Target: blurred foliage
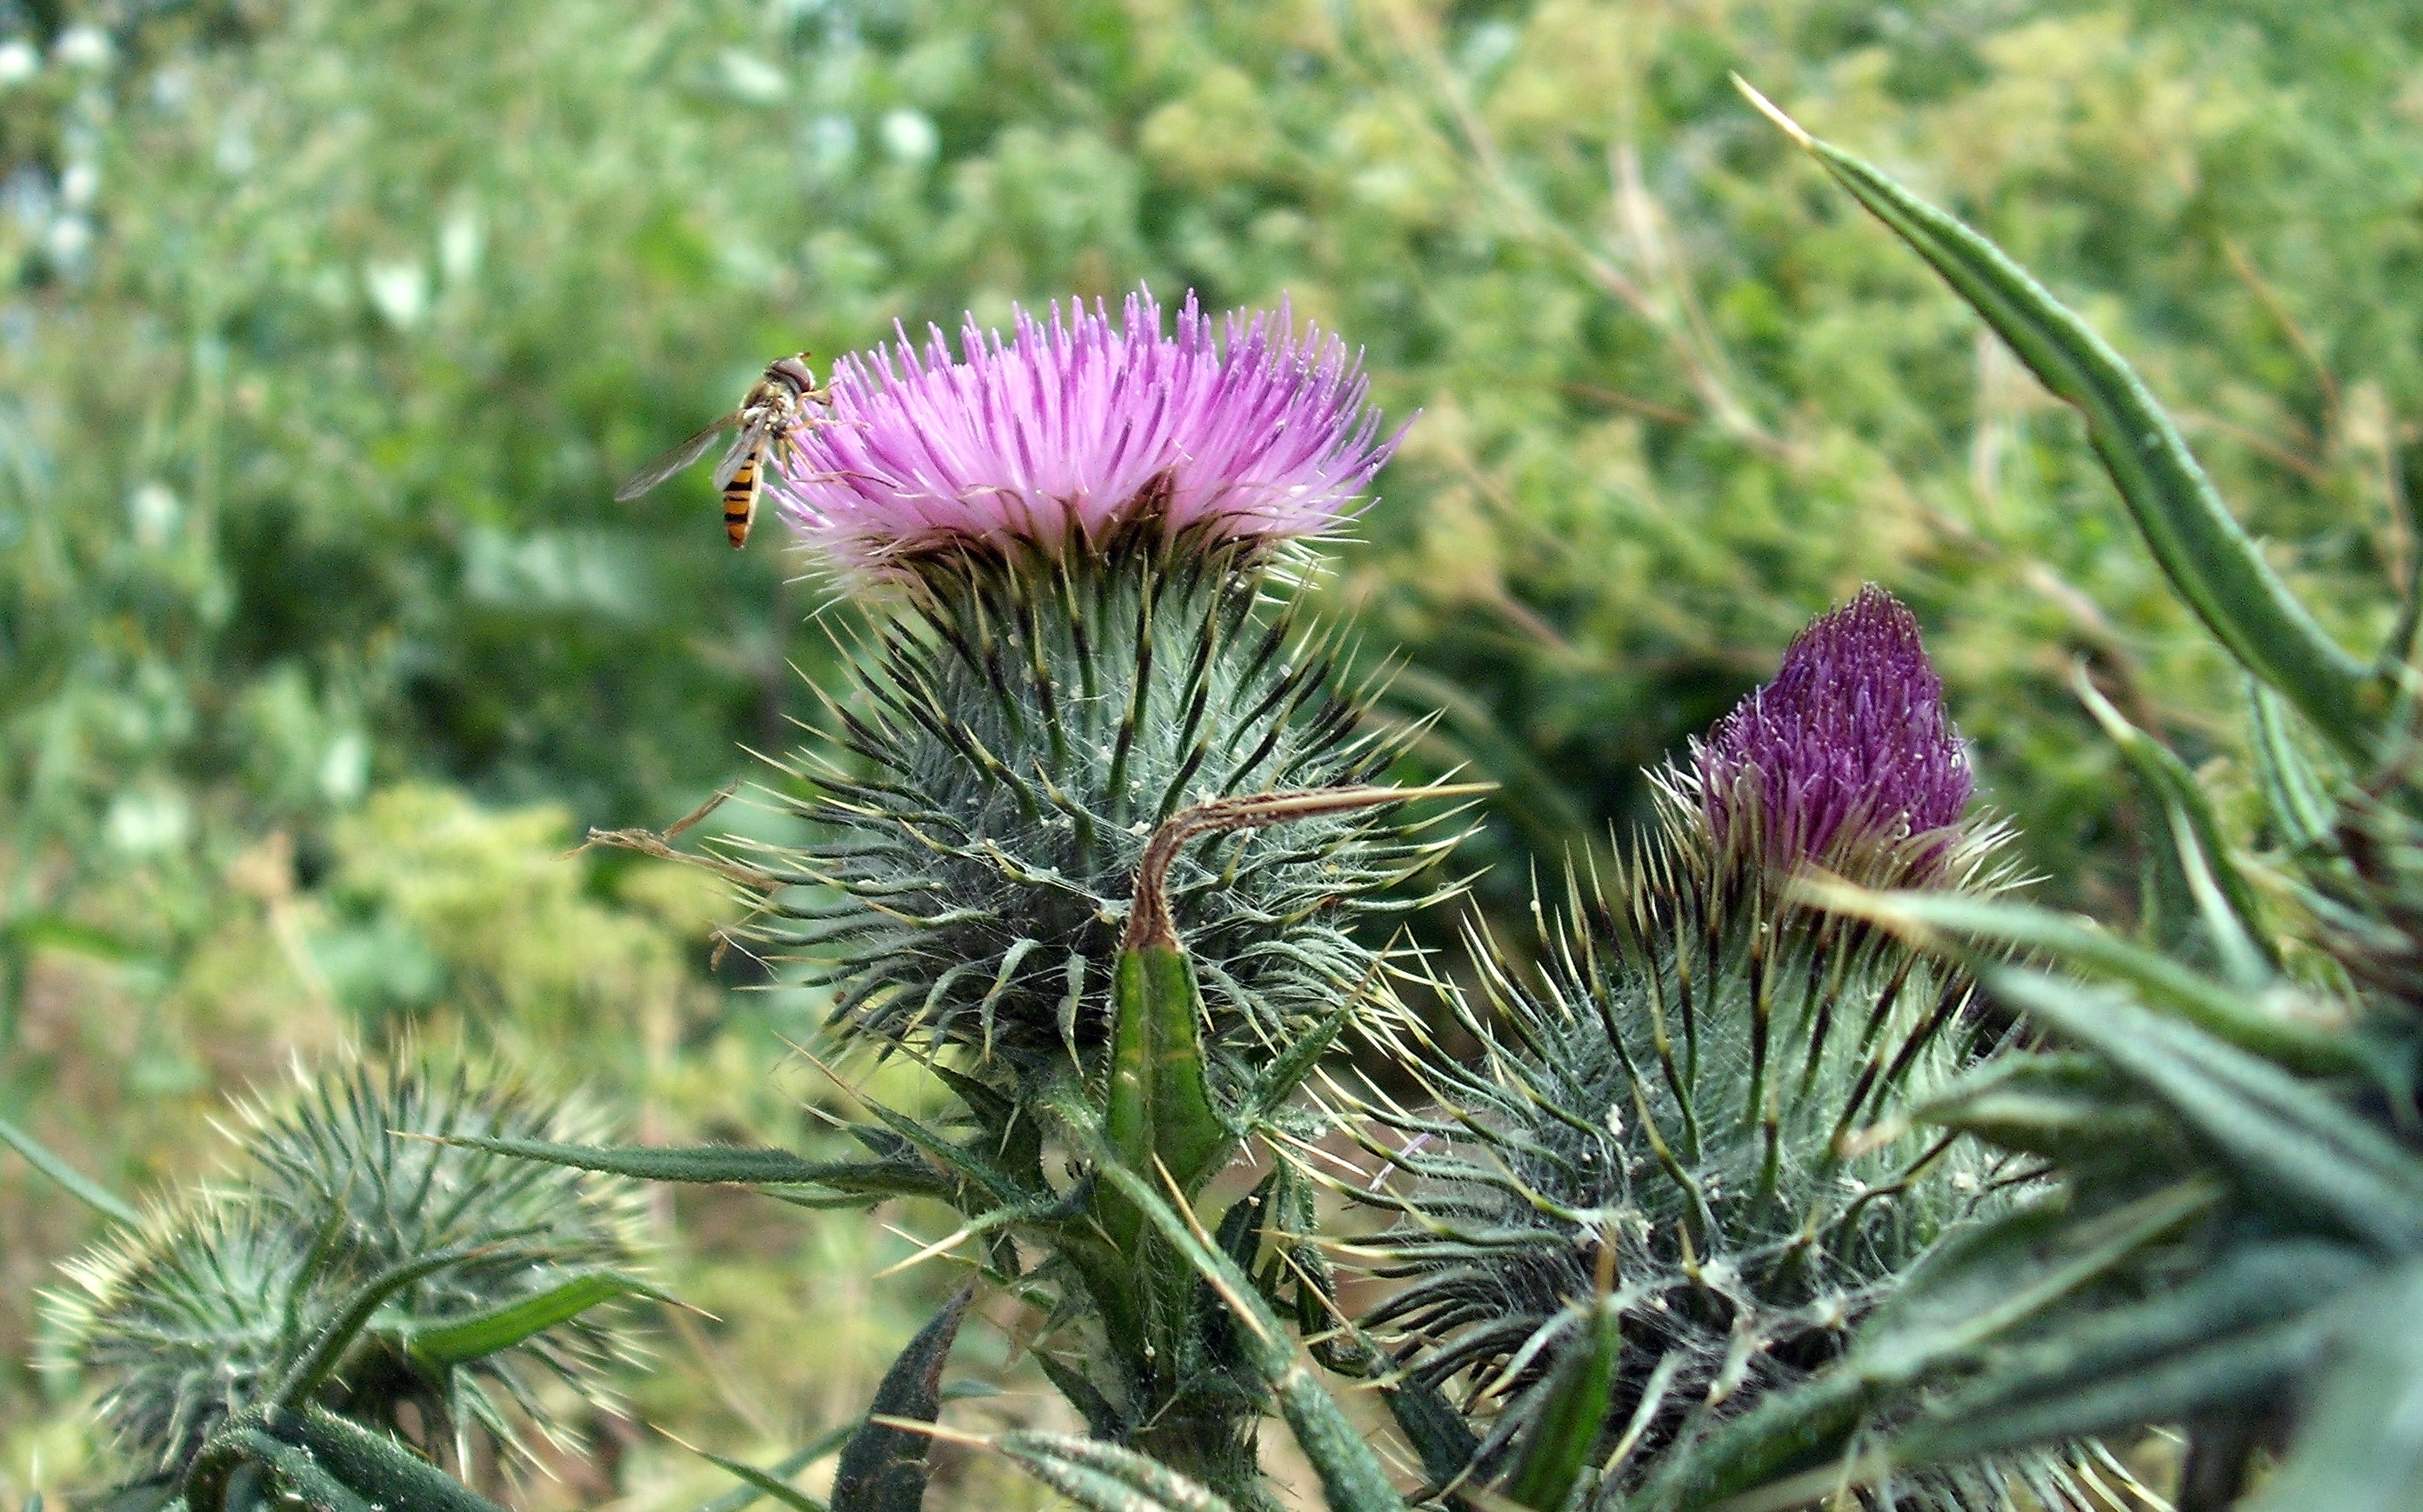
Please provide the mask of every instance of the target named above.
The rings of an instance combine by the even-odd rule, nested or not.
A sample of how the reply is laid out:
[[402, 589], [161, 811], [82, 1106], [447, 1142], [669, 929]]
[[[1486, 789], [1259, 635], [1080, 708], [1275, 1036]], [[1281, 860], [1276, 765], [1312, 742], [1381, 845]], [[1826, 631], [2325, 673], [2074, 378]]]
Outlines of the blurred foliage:
[[[699, 478], [616, 505], [623, 471], [726, 407], [772, 352], [863, 346], [901, 322], [1003, 319], [1010, 300], [1195, 286], [1213, 305], [1278, 299], [1366, 344], [1391, 413], [1425, 412], [1323, 591], [1360, 622], [1367, 656], [1402, 658], [1393, 712], [1449, 711], [1419, 755], [1506, 784], [1469, 856], [1511, 905], [1528, 867], [1640, 811], [1639, 768], [1720, 714], [1809, 615], [1875, 577], [1919, 608], [1993, 801], [2018, 817], [2047, 897], [2110, 915], [2132, 911], [2146, 823], [2066, 681], [2077, 656], [2131, 719], [2233, 782], [2241, 732], [2211, 721], [2235, 679], [2165, 591], [2064, 411], [1731, 91], [1729, 70], [1988, 232], [2108, 334], [2176, 411], [2221, 486], [2310, 604], [2357, 616], [2418, 559], [2406, 514], [2423, 351], [2423, 18], [2390, 1], [2144, 0], [708, 0], [674, 8], [626, 0], [17, 0], [0, 4], [0, 1107], [125, 1188], [207, 1162], [191, 1133], [222, 1089], [406, 1023], [459, 1033], [621, 1101], [654, 1133], [800, 1132], [771, 1068], [817, 1004], [705, 963], [715, 894], [643, 862], [559, 859], [580, 824], [662, 824], [774, 746], [837, 660], [773, 536], [731, 555]], [[854, 1280], [900, 1242], [842, 1220], [739, 1218], [711, 1195], [661, 1213], [688, 1240], [676, 1287], [725, 1321], [680, 1321], [680, 1362], [640, 1389], [649, 1415], [772, 1453], [847, 1410], [944, 1284]], [[0, 1503], [79, 1462], [81, 1435], [21, 1370], [30, 1290], [85, 1230], [9, 1158], [0, 1174]], [[2389, 627], [2366, 619], [2332, 626], [2368, 652]]]

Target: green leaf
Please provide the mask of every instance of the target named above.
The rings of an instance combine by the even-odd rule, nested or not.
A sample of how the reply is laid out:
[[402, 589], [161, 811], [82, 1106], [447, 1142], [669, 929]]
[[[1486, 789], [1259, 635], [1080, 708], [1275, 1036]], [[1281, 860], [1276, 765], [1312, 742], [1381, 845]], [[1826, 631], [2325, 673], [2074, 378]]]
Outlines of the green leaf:
[[829, 1177], [867, 1169], [855, 1163], [814, 1163], [784, 1149], [714, 1145], [691, 1147], [620, 1146], [582, 1146], [531, 1140], [453, 1135], [442, 1142], [594, 1172], [659, 1182], [752, 1185], [830, 1185]]
[[2328, 846], [2333, 841], [2334, 806], [2327, 795], [2332, 785], [2314, 766], [2294, 737], [2284, 700], [2258, 681], [2249, 679], [2249, 700], [2253, 739], [2249, 742], [2258, 780], [2271, 816], [2292, 850], [2306, 852]]
[[[1897, 892], [1877, 896], [1873, 912], [1889, 922], [1904, 921], [2041, 953], [2085, 976], [2126, 984], [2146, 1001], [2227, 1042], [2293, 1068], [2321, 1075], [2363, 1074], [2379, 1079], [2392, 1072], [2379, 1047], [2352, 1032], [2291, 1019], [2246, 993], [2205, 976], [2169, 957], [2072, 916], [2023, 904], [1932, 892]], [[1978, 969], [1991, 969], [1988, 962], [1973, 961]]]
[[2005, 967], [1985, 974], [1983, 983], [1995, 997], [2093, 1051], [2172, 1110], [2201, 1142], [2214, 1149], [2237, 1178], [2327, 1221], [2388, 1254], [2410, 1252], [2423, 1243], [2423, 1164], [2390, 1137], [2320, 1090], [2193, 1027], [2157, 1016], [2114, 994], [2030, 970]]
[[[918, 1512], [927, 1482], [928, 1437], [916, 1432], [869, 1421], [856, 1430], [844, 1447], [832, 1491], [832, 1512]], [[932, 1423], [941, 1410], [941, 1374], [975, 1289], [970, 1283], [914, 1336], [880, 1380], [868, 1415]]]
[[992, 1445], [1036, 1478], [1090, 1512], [1232, 1512], [1231, 1504], [1211, 1489], [1140, 1453], [1110, 1442], [1023, 1430], [1001, 1436]]
[[[1240, 1350], [1273, 1392], [1297, 1442], [1322, 1480], [1331, 1512], [1407, 1512], [1361, 1431], [1322, 1387], [1291, 1346], [1282, 1324], [1243, 1270], [1208, 1240], [1142, 1176], [1120, 1164], [1096, 1141], [1097, 1174], [1128, 1199], [1208, 1283], [1238, 1319]], [[1067, 1120], [1073, 1135], [1084, 1136], [1083, 1109], [1074, 1109], [1077, 1118]]]
[[742, 1481], [758, 1493], [772, 1497], [796, 1512], [829, 1512], [824, 1504], [789, 1484], [782, 1477], [739, 1461], [701, 1449], [693, 1451]]
[[[807, 1445], [784, 1457], [766, 1473], [785, 1480], [817, 1460], [840, 1448], [856, 1430], [855, 1425], [846, 1425], [821, 1435]], [[752, 1484], [746, 1484], [704, 1504], [697, 1512], [744, 1512], [766, 1494]]]
[[2423, 1507], [2423, 1262], [2400, 1268], [2349, 1307], [2333, 1341], [2333, 1362], [2304, 1411], [2298, 1438], [2277, 1472], [2248, 1504], [2247, 1512], [2301, 1512], [2315, 1507], [2336, 1512], [2416, 1512]]
[[635, 1280], [604, 1271], [572, 1277], [557, 1285], [446, 1325], [416, 1330], [406, 1327], [408, 1351], [416, 1361], [439, 1371], [492, 1356], [607, 1301], [625, 1296], [660, 1297], [657, 1291]]
[[186, 1498], [197, 1512], [233, 1504], [238, 1465], [246, 1460], [266, 1464], [318, 1512], [502, 1512], [496, 1505], [454, 1480], [393, 1439], [369, 1430], [318, 1407], [294, 1410], [266, 1408], [231, 1422], [205, 1446], [186, 1485]]
[[1198, 1033], [1201, 1000], [1192, 964], [1179, 947], [1149, 944], [1120, 953], [1115, 974], [1116, 1012], [1110, 1089], [1104, 1134], [1116, 1158], [1132, 1170], [1149, 1171], [1157, 1161], [1190, 1197], [1233, 1147], [1235, 1140], [1212, 1103]]
[[2131, 723], [2088, 680], [2082, 666], [2074, 681], [2079, 697], [2129, 764], [2169, 830], [2173, 849], [2216, 947], [2235, 976], [2254, 984], [2269, 978], [2278, 966], [2278, 957], [2265, 935], [2254, 894], [2232, 859], [2228, 842], [2203, 787], [2177, 754]]
[[2099, 1059], [2080, 1053], [2004, 1055], [1983, 1065], [1911, 1112], [1912, 1120], [1967, 1132], [1996, 1145], [2058, 1159], [2073, 1173], [2123, 1159], [2135, 1159], [2168, 1143], [2180, 1146], [2175, 1125], [2162, 1110], [2145, 1102], [2113, 1068]]
[[367, 1429], [315, 1406], [296, 1412], [274, 1414], [268, 1425], [269, 1432], [309, 1452], [314, 1459], [345, 1483], [362, 1492], [374, 1507], [385, 1506], [392, 1512], [501, 1512], [495, 1504], [451, 1477], [392, 1438]]
[[[1743, 1413], [1667, 1452], [1654, 1480], [1633, 1505], [1661, 1509], [1702, 1506], [1794, 1483], [1821, 1466], [1837, 1472], [1871, 1422], [1877, 1405], [1946, 1366], [1966, 1366], [1983, 1349], [2047, 1314], [2082, 1289], [2114, 1272], [2144, 1247], [2215, 1205], [2221, 1195], [2214, 1183], [2189, 1180], [2089, 1220], [2073, 1219], [2049, 1203], [2018, 1210], [1961, 1234], [1930, 1252], [1861, 1329], [1847, 1356], [1805, 1382], [1766, 1394]], [[1799, 1506], [1809, 1496], [1769, 1502], [1762, 1494], [1761, 1505]]]
[[2175, 426], [2131, 369], [2097, 333], [1984, 236], [1921, 199], [1872, 165], [1803, 132], [1744, 85], [1745, 90], [1866, 208], [1924, 258], [1995, 330], [2051, 392], [2076, 407], [2086, 421], [2090, 440], [2174, 590], [2239, 662], [2293, 703], [2331, 741], [2361, 761], [2372, 754], [2390, 709], [2390, 686], [2327, 636], [2263, 559], [2257, 545], [2228, 512]]
[[[2144, 1248], [2214, 1205], [2222, 1196], [2216, 1183], [2191, 1179], [2090, 1219], [2074, 1219], [2049, 1203], [2020, 1209], [1963, 1233], [1929, 1252], [1860, 1331], [1847, 1356], [1805, 1382], [1767, 1394], [1743, 1413], [1667, 1452], [1653, 1482], [1631, 1505], [1659, 1508], [1699, 1507], [1792, 1483], [1821, 1466], [1838, 1472], [1872, 1422], [1877, 1405], [1946, 1367], [1965, 1367], [1986, 1349], [2116, 1270]], [[1794, 1507], [1828, 1490], [1822, 1487], [1808, 1495], [1758, 1504]]]
[[[224, 1478], [214, 1483], [219, 1489], [219, 1512], [253, 1512], [265, 1502], [283, 1507], [300, 1506], [308, 1512], [375, 1512], [372, 1503], [323, 1468], [309, 1453], [252, 1427], [220, 1437], [221, 1453], [241, 1457]], [[274, 1498], [261, 1496], [261, 1473], [276, 1477], [277, 1495]], [[198, 1504], [206, 1508], [211, 1504], [205, 1499]]]
[[0, 1141], [14, 1148], [35, 1169], [86, 1205], [119, 1223], [132, 1226], [140, 1223], [141, 1216], [133, 1206], [80, 1173], [19, 1126], [4, 1118], [0, 1118]]
[[1257, 1079], [1245, 1100], [1241, 1123], [1251, 1128], [1278, 1111], [1333, 1046], [1354, 1015], [1355, 1005], [1351, 1000], [1343, 1003], [1274, 1059]]
[[275, 1409], [293, 1410], [301, 1406], [337, 1370], [345, 1351], [367, 1327], [379, 1308], [405, 1286], [480, 1253], [477, 1249], [453, 1249], [400, 1262], [373, 1275], [355, 1290], [297, 1359], [282, 1374], [265, 1398]]
[[1609, 1411], [1622, 1346], [1622, 1311], [1613, 1296], [1603, 1296], [1592, 1302], [1578, 1341], [1566, 1351], [1544, 1385], [1541, 1410], [1518, 1449], [1513, 1465], [1499, 1488], [1501, 1494], [1534, 1512], [1560, 1512], [1592, 1456]]
[[2375, 1270], [2351, 1249], [2293, 1239], [2228, 1254], [2184, 1284], [2127, 1305], [2063, 1319], [2022, 1346], [1991, 1358], [1982, 1374], [1939, 1403], [1894, 1445], [1893, 1458], [1906, 1466], [1961, 1459], [2031, 1444], [2074, 1441], [2152, 1421], [2175, 1421], [2218, 1408], [2273, 1398], [2313, 1351], [2324, 1329], [2319, 1315], [2330, 1299]]
[[1916, 1380], [1947, 1361], [1960, 1360], [2033, 1322], [2091, 1284], [2111, 1275], [2145, 1247], [2214, 1207], [2223, 1197], [2218, 1182], [2193, 1176], [2109, 1211], [2081, 1219], [2048, 1202], [2016, 1211], [1956, 1236], [1928, 1253], [1860, 1332], [1845, 1364], [1863, 1379], [1895, 1385]]
[[1037, 1349], [1030, 1356], [1053, 1385], [1085, 1420], [1089, 1432], [1101, 1439], [1120, 1439], [1131, 1433], [1134, 1426], [1085, 1376], [1053, 1357], [1048, 1350]]

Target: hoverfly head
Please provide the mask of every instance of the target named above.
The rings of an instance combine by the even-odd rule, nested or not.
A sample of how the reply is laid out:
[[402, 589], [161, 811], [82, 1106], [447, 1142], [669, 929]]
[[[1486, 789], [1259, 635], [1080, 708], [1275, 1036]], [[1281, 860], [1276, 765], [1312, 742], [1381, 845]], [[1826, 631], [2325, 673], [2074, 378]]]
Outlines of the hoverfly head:
[[803, 351], [777, 360], [768, 368], [768, 378], [777, 380], [792, 390], [794, 396], [804, 396], [816, 391], [817, 386], [807, 360], [813, 354]]

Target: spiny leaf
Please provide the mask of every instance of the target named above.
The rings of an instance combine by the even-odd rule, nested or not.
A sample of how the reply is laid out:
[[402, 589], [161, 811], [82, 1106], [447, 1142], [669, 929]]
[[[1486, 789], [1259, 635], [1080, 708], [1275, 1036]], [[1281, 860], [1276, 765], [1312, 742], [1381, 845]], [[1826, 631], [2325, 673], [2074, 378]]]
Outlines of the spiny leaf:
[[2126, 984], [2149, 1002], [2212, 1034], [2273, 1061], [2322, 1075], [2387, 1075], [2390, 1068], [2376, 1047], [2352, 1032], [2291, 1019], [2239, 989], [2206, 977], [2169, 957], [2075, 918], [2031, 905], [1944, 893], [1900, 892], [1865, 896], [1844, 906], [1889, 923], [1905, 922], [2043, 953], [2085, 976]]
[[2406, 1266], [2350, 1305], [2333, 1341], [2335, 1358], [2305, 1412], [2297, 1441], [2274, 1475], [2249, 1504], [2247, 1512], [2301, 1512], [2311, 1507], [2337, 1512], [2415, 1512], [2423, 1507], [2423, 1262]]
[[462, 1135], [450, 1137], [444, 1142], [584, 1170], [661, 1182], [754, 1185], [826, 1185], [828, 1176], [863, 1169], [849, 1163], [815, 1163], [782, 1149], [715, 1145], [689, 1147], [622, 1146], [582, 1146], [531, 1140]]
[[2389, 1253], [2410, 1252], [2423, 1242], [2423, 1163], [2371, 1124], [2273, 1065], [2185, 1024], [2162, 1018], [2108, 991], [2085, 987], [2032, 970], [2006, 968], [1988, 973], [1985, 983], [1994, 996], [2097, 1053], [2170, 1109], [2198, 1138], [2215, 1149], [2239, 1179], [2285, 1199]]
[[1240, 1122], [1249, 1128], [1275, 1115], [1334, 1045], [1355, 1013], [1353, 1000], [1343, 1002], [1311, 1030], [1300, 1035], [1261, 1071], [1245, 1097]]
[[1916, 1379], [1940, 1363], [2003, 1338], [2117, 1268], [2149, 1244], [2212, 1208], [2222, 1198], [2221, 1183], [2193, 1176], [2153, 1191], [2119, 1208], [2078, 1219], [2049, 1204], [2019, 1209], [1949, 1239], [1919, 1265], [1862, 1330], [1847, 1363], [1870, 1380], [1896, 1384]]
[[2277, 1392], [2321, 1335], [2312, 1310], [2373, 1270], [2361, 1255], [2346, 1248], [2293, 1239], [2231, 1254], [2178, 1287], [2130, 1304], [2060, 1323], [2038, 1340], [1997, 1355], [1983, 1373], [1940, 1403], [1893, 1447], [1895, 1462], [1911, 1465], [1962, 1458], [2026, 1444], [2080, 1439], [2153, 1420], [2172, 1420]]
[[[1880, 1395], [1914, 1383], [2024, 1327], [2220, 1200], [2217, 1184], [2189, 1180], [2089, 1220], [2075, 1220], [2049, 1205], [2021, 1209], [1950, 1239], [1927, 1257], [1863, 1327], [1847, 1357], [1803, 1383], [1765, 1396], [1748, 1410], [1671, 1452], [1636, 1504], [1661, 1509], [1702, 1506], [1758, 1490], [1843, 1457]], [[1797, 1506], [1805, 1497], [1772, 1504]]]
[[1247, 1275], [1173, 1208], [1146, 1178], [1117, 1163], [1097, 1140], [1095, 1152], [1099, 1174], [1125, 1196], [1212, 1287], [1238, 1318], [1241, 1350], [1272, 1391], [1298, 1442], [1322, 1480], [1332, 1512], [1407, 1512], [1365, 1438], [1296, 1354], [1282, 1325]]
[[[869, 1421], [857, 1429], [843, 1450], [832, 1491], [832, 1512], [918, 1512], [927, 1482], [927, 1436]], [[868, 1416], [932, 1423], [940, 1411], [942, 1371], [975, 1289], [971, 1282], [916, 1334], [880, 1380]]]
[[2165, 1113], [2130, 1094], [2128, 1084], [2110, 1066], [2094, 1057], [2073, 1053], [2014, 1055], [1987, 1063], [1911, 1112], [1912, 1120], [1961, 1130], [2003, 1147], [2055, 1158], [2076, 1170], [2145, 1154], [2175, 1132]]
[[1148, 1457], [1116, 1444], [1040, 1432], [1012, 1432], [993, 1441], [993, 1446], [1040, 1481], [1092, 1512], [1232, 1512], [1231, 1504], [1211, 1489]]
[[1500, 1492], [1533, 1512], [1560, 1512], [1593, 1452], [1608, 1412], [1622, 1345], [1622, 1309], [1610, 1295], [1591, 1303], [1584, 1343], [1566, 1351], [1543, 1387], [1544, 1409], [1536, 1415]]
[[2372, 754], [2389, 709], [2389, 687], [2328, 637], [2271, 569], [2255, 543], [2228, 512], [2169, 417], [2127, 363], [2089, 326], [1984, 236], [1918, 197], [1865, 161], [1813, 137], [1736, 77], [1736, 84], [1865, 207], [1918, 253], [1996, 330], [2050, 391], [2077, 407], [2087, 423], [2090, 439], [2161, 567], [2180, 597], [2239, 662], [2294, 703], [2335, 745], [2361, 760]]
[[434, 1368], [442, 1369], [477, 1361], [512, 1347], [604, 1302], [625, 1296], [659, 1297], [654, 1289], [631, 1278], [606, 1272], [594, 1272], [572, 1278], [555, 1286], [440, 1327], [409, 1331], [407, 1348], [414, 1358]]

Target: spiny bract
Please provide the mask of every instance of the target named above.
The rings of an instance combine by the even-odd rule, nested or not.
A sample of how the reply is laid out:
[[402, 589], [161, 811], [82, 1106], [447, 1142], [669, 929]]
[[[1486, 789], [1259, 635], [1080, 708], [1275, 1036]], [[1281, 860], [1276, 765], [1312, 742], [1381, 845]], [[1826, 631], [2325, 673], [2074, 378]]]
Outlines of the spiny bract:
[[[1401, 740], [1364, 729], [1360, 698], [1340, 689], [1326, 647], [1271, 590], [1270, 546], [1148, 527], [1066, 556], [970, 550], [922, 563], [920, 591], [882, 632], [864, 708], [831, 711], [853, 764], [799, 771], [813, 792], [795, 806], [822, 837], [806, 848], [746, 853], [779, 890], [756, 937], [816, 962], [839, 993], [833, 1019], [848, 1034], [885, 1045], [964, 1046], [981, 1064], [1018, 1071], [1091, 1060], [1103, 1035], [1113, 964], [1139, 858], [1154, 827], [1184, 806], [1217, 796], [1369, 782], [1387, 765]], [[1203, 983], [1212, 1055], [1230, 1069], [1373, 983], [1379, 957], [1348, 932], [1356, 916], [1418, 906], [1387, 890], [1446, 848], [1368, 813], [1309, 820], [1198, 842], [1180, 859], [1170, 887], [1176, 923]]]
[[500, 1445], [519, 1446], [516, 1418], [561, 1436], [531, 1393], [549, 1375], [603, 1402], [602, 1368], [635, 1350], [610, 1307], [590, 1310], [475, 1359], [440, 1366], [412, 1353], [414, 1335], [483, 1315], [587, 1275], [626, 1273], [635, 1258], [641, 1212], [629, 1183], [436, 1142], [460, 1134], [579, 1142], [602, 1132], [582, 1113], [551, 1106], [509, 1082], [467, 1070], [359, 1068], [244, 1108], [230, 1177], [165, 1204], [67, 1267], [71, 1286], [50, 1294], [54, 1360], [105, 1379], [102, 1411], [127, 1452], [153, 1473], [177, 1474], [221, 1422], [255, 1404], [367, 1281], [404, 1262], [453, 1251], [471, 1253], [399, 1289], [375, 1314], [317, 1399], [347, 1416], [467, 1457], [473, 1426]]

